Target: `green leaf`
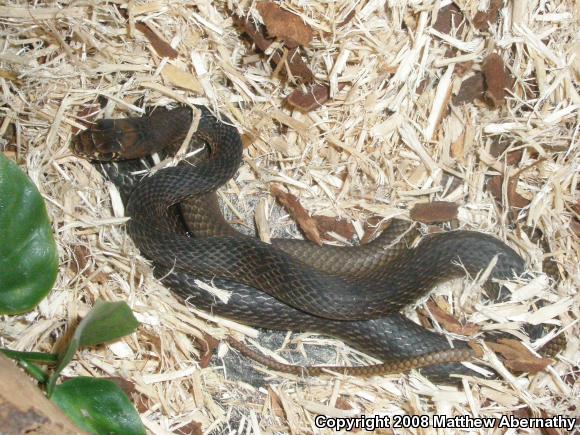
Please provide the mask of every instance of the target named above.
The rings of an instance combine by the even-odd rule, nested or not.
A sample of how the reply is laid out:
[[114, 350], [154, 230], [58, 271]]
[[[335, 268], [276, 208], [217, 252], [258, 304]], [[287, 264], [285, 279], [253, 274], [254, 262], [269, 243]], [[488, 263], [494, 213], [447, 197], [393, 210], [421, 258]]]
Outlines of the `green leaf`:
[[58, 377], [63, 369], [71, 360], [79, 347], [94, 345], [118, 339], [131, 333], [138, 327], [139, 323], [128, 306], [124, 301], [112, 302], [107, 302], [98, 300], [91, 311], [87, 315], [78, 325], [67, 348], [60, 356], [57, 367], [51, 376], [47, 388], [47, 396], [51, 396]]
[[115, 383], [102, 379], [87, 377], [77, 377], [56, 386], [51, 399], [77, 426], [86, 431], [97, 434], [145, 434], [145, 429], [136, 410], [127, 396]]
[[79, 337], [79, 346], [89, 346], [112, 341], [132, 333], [139, 325], [130, 308], [124, 301], [112, 302], [107, 302], [98, 300], [91, 311], [81, 322], [77, 328], [74, 335]]
[[49, 293], [56, 279], [58, 268], [58, 254], [51, 227], [43, 199], [33, 183], [13, 162], [0, 153], [0, 314], [17, 314], [31, 310]]

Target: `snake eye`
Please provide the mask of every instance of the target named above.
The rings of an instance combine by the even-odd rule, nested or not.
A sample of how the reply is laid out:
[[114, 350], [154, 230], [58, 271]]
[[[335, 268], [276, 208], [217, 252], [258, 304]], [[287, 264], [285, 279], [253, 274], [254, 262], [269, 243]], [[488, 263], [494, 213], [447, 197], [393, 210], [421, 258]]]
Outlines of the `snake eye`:
[[72, 150], [75, 154], [88, 159], [93, 160], [110, 161], [119, 158], [123, 149], [123, 145], [119, 139], [123, 132], [105, 125], [106, 128], [102, 128], [102, 121], [96, 125], [82, 132], [73, 139], [72, 146]]
[[73, 153], [79, 156], [84, 157], [90, 158], [94, 155], [95, 147], [91, 134], [87, 130], [74, 137], [71, 146]]

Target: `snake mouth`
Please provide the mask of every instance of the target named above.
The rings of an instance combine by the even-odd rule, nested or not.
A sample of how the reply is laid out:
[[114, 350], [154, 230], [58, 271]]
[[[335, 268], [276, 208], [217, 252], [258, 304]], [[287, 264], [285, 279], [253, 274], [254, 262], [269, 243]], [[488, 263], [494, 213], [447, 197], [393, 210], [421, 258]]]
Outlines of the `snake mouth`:
[[99, 147], [95, 142], [95, 138], [90, 130], [85, 130], [75, 137], [71, 143], [71, 149], [74, 154], [85, 159], [107, 162], [115, 160], [119, 158], [119, 152], [103, 152], [99, 151]]
[[90, 134], [87, 130], [78, 135], [74, 138], [71, 144], [71, 148], [74, 154], [81, 157], [92, 159], [95, 157], [92, 157], [96, 154], [96, 150]]

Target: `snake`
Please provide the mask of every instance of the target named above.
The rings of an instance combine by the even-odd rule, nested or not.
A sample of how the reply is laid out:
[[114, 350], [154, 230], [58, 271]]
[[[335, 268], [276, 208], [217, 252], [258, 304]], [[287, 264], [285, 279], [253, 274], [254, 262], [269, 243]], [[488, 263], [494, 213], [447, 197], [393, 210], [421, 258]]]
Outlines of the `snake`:
[[[305, 374], [319, 374], [329, 370], [369, 376], [421, 368], [424, 375], [437, 382], [453, 383], [457, 375], [474, 375], [474, 371], [459, 362], [474, 357], [474, 351], [464, 342], [449, 343], [446, 337], [422, 327], [402, 314], [401, 310], [427, 294], [434, 286], [452, 279], [480, 273], [496, 259], [485, 287], [495, 299], [505, 298], [505, 290], [494, 281], [520, 277], [525, 271], [525, 262], [512, 248], [489, 234], [474, 231], [456, 230], [423, 236], [415, 247], [410, 247], [413, 231], [401, 231], [406, 222], [397, 220], [371, 243], [354, 247], [318, 246], [303, 240], [275, 239], [270, 244], [240, 233], [229, 225], [221, 213], [215, 192], [235, 175], [242, 162], [243, 146], [239, 132], [226, 115], [215, 115], [205, 105], [155, 109], [141, 117], [101, 120], [75, 137], [72, 147], [74, 153], [95, 162], [102, 173], [118, 187], [126, 207], [128, 233], [141, 253], [153, 262], [155, 275], [176, 294], [202, 309], [252, 326], [276, 330], [308, 331], [334, 336], [360, 351], [382, 360], [381, 364], [358, 367], [312, 367], [307, 370], [281, 364], [273, 366], [278, 370]], [[148, 177], [141, 173], [154, 164], [150, 154], [171, 155], [184, 140], [193, 122], [198, 124], [193, 138], [206, 148], [205, 156], [194, 163], [184, 163], [160, 169]], [[199, 286], [200, 279], [228, 291], [231, 295], [227, 302], [219, 300]], [[265, 365], [272, 364], [232, 339], [229, 344]]]

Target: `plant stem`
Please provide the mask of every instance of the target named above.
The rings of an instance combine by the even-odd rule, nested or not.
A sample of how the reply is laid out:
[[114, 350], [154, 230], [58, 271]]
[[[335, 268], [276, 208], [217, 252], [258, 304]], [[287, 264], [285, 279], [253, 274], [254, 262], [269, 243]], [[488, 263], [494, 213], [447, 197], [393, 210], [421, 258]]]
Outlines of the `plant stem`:
[[40, 383], [45, 384], [48, 379], [48, 374], [46, 373], [39, 367], [34, 364], [22, 359], [17, 359], [19, 364], [26, 372]]
[[43, 363], [52, 365], [57, 363], [58, 359], [58, 354], [38, 352], [26, 352], [9, 350], [9, 349], [0, 348], [0, 351], [10, 358], [17, 360], [23, 360], [31, 362]]

